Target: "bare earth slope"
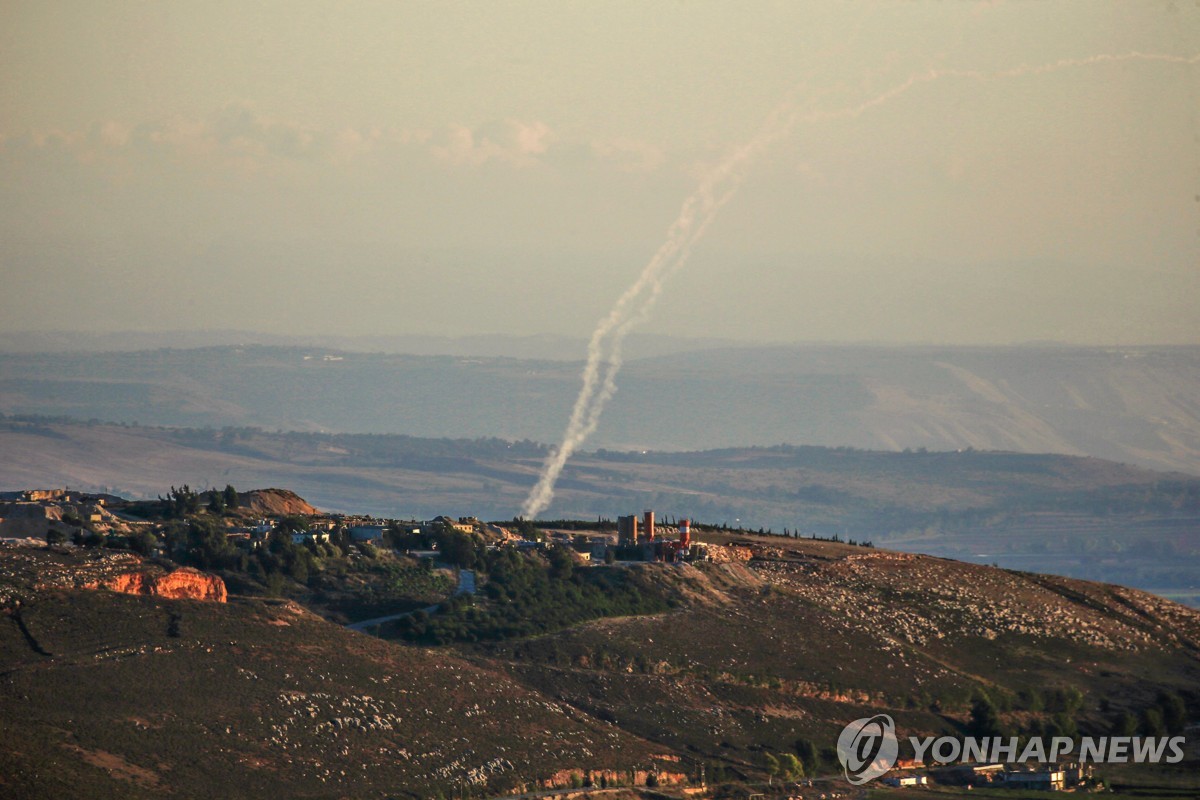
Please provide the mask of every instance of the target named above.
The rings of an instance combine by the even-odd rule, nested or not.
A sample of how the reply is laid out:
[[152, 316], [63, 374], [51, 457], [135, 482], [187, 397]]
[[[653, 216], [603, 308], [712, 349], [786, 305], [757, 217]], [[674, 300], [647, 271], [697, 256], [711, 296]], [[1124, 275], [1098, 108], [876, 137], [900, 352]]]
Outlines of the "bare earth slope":
[[267, 516], [304, 515], [313, 515], [320, 512], [294, 492], [289, 490], [271, 488], [238, 493], [238, 509], [246, 513]]

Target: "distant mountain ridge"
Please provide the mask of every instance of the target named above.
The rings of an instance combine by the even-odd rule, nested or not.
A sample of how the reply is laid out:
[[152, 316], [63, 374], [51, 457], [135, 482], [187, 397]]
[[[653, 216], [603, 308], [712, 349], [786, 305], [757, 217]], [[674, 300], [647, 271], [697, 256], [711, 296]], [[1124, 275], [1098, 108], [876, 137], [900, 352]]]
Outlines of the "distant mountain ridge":
[[[587, 342], [584, 338], [549, 334], [520, 336], [503, 334], [454, 336], [421, 334], [354, 336], [319, 333], [308, 335], [289, 335], [240, 330], [121, 331], [100, 333], [61, 331], [0, 333], [0, 354], [130, 352], [168, 348], [177, 349], [242, 346], [299, 347], [333, 349], [353, 352], [517, 358], [576, 361], [586, 353]], [[647, 357], [693, 350], [737, 346], [736, 342], [717, 339], [697, 339], [649, 334], [632, 334], [627, 341], [627, 351], [635, 357]]]
[[[629, 361], [618, 377], [618, 390], [588, 446], [605, 449], [682, 451], [783, 443], [888, 450], [969, 448], [1083, 455], [1200, 475], [1200, 347], [1121, 348], [1027, 347], [888, 347], [815, 345], [707, 349], [651, 355]], [[0, 413], [56, 415], [143, 424], [192, 427], [256, 426], [264, 429], [401, 434], [424, 437], [486, 437], [557, 442], [579, 388], [579, 362], [480, 355], [420, 355], [355, 352], [315, 345], [282, 347], [249, 345], [121, 352], [0, 354]]]

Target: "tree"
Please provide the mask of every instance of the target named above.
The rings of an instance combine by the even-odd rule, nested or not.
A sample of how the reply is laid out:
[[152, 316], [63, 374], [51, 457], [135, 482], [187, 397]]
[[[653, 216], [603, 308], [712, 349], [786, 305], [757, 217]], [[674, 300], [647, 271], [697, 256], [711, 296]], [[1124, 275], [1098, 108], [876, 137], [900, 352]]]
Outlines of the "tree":
[[266, 589], [269, 595], [278, 597], [283, 595], [286, 582], [284, 577], [281, 573], [273, 572], [265, 576]]
[[86, 534], [83, 539], [83, 546], [91, 548], [94, 547], [105, 547], [107, 543], [107, 537], [103, 534], [94, 531]]
[[819, 766], [819, 759], [817, 749], [814, 743], [809, 740], [801, 738], [797, 740], [794, 745], [794, 749], [802, 764], [805, 774], [810, 775], [815, 774]]
[[65, 532], [56, 528], [49, 528], [46, 534], [46, 540], [49, 545], [59, 545], [66, 541], [67, 536]]
[[478, 561], [474, 538], [470, 535], [456, 530], [444, 528], [435, 535], [442, 560], [459, 567], [469, 569], [474, 567]]
[[570, 554], [566, 549], [559, 547], [555, 547], [548, 555], [550, 567], [550, 578], [558, 580], [564, 580], [569, 579], [574, 570], [574, 563]]
[[1148, 737], [1160, 737], [1165, 735], [1167, 731], [1166, 727], [1164, 723], [1162, 711], [1157, 707], [1146, 708], [1141, 712], [1139, 729], [1141, 734]]
[[1156, 700], [1156, 704], [1161, 711], [1164, 725], [1168, 733], [1172, 735], [1177, 735], [1182, 733], [1187, 723], [1187, 712], [1186, 707], [1181, 697], [1174, 693], [1160, 692]]
[[1036, 688], [1021, 689], [1018, 693], [1018, 702], [1024, 710], [1033, 711], [1041, 711], [1044, 707], [1042, 693]]
[[201, 568], [210, 568], [222, 565], [234, 552], [235, 548], [229, 543], [224, 528], [217, 526], [210, 518], [197, 518], [188, 521], [186, 540], [187, 559]]
[[520, 517], [514, 517], [510, 527], [517, 532], [523, 537], [531, 540], [537, 538], [540, 532], [536, 527], [533, 522]]
[[1002, 731], [997, 708], [991, 699], [981, 691], [974, 700], [970, 714], [970, 721], [968, 725], [968, 731], [972, 734], [979, 737], [992, 737], [1000, 735]]
[[764, 762], [767, 774], [772, 779], [780, 774], [781, 768], [780, 762], [774, 755], [769, 752], [764, 752]]
[[228, 484], [223, 491], [223, 498], [225, 506], [234, 511], [239, 505], [239, 498], [238, 493], [233, 486]]
[[179, 488], [171, 487], [167, 498], [160, 498], [164, 504], [164, 516], [171, 518], [177, 518], [197, 513], [200, 507], [200, 495], [193, 491], [185, 484]]
[[787, 780], [794, 780], [805, 776], [805, 771], [803, 766], [799, 759], [794, 755], [790, 753], [781, 753], [778, 758], [780, 767], [780, 773], [783, 778]]
[[158, 541], [154, 534], [147, 530], [141, 530], [129, 538], [130, 548], [143, 555], [152, 555], [158, 545]]
[[279, 529], [287, 533], [297, 533], [306, 531], [308, 528], [308, 522], [303, 515], [287, 515], [280, 518], [278, 525]]

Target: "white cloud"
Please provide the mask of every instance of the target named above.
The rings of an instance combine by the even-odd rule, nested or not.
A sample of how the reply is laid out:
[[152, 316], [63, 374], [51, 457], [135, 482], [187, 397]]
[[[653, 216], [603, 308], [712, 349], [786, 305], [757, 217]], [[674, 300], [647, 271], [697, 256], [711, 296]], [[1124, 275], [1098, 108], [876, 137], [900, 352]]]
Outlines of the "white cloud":
[[532, 166], [548, 151], [554, 138], [553, 132], [546, 123], [539, 121], [528, 122], [512, 119], [506, 119], [482, 124], [474, 129], [460, 124], [448, 126], [430, 143], [430, 150], [439, 160], [458, 166], [478, 166], [491, 161], [497, 161], [520, 167]]
[[455, 167], [475, 167], [494, 162], [522, 168], [534, 165], [549, 152], [557, 137], [545, 122], [507, 119], [488, 122], [473, 128], [460, 124], [450, 124], [437, 131], [374, 126], [358, 128], [351, 126], [323, 128], [261, 114], [248, 103], [232, 103], [203, 118], [176, 116], [128, 124], [113, 119], [95, 123], [80, 131], [47, 130], [0, 138], [0, 148], [15, 154], [14, 142], [31, 149], [56, 149], [71, 153], [82, 163], [93, 163], [107, 159], [142, 160], [164, 157], [193, 161], [207, 169], [215, 164], [228, 168], [254, 170], [291, 163], [346, 165], [369, 154], [384, 158], [405, 160], [416, 157]]

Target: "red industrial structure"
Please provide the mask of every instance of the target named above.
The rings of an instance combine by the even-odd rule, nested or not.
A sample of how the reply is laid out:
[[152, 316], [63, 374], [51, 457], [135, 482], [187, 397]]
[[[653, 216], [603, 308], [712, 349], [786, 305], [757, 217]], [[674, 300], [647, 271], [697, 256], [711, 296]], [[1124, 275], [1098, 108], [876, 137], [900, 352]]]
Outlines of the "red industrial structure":
[[628, 560], [677, 562], [703, 559], [702, 546], [694, 545], [691, 538], [691, 524], [689, 519], [682, 519], [678, 525], [678, 538], [664, 538], [672, 535], [675, 530], [669, 525], [660, 530], [656, 523], [654, 511], [648, 509], [643, 512], [639, 533], [639, 518], [635, 515], [618, 516], [618, 558]]

